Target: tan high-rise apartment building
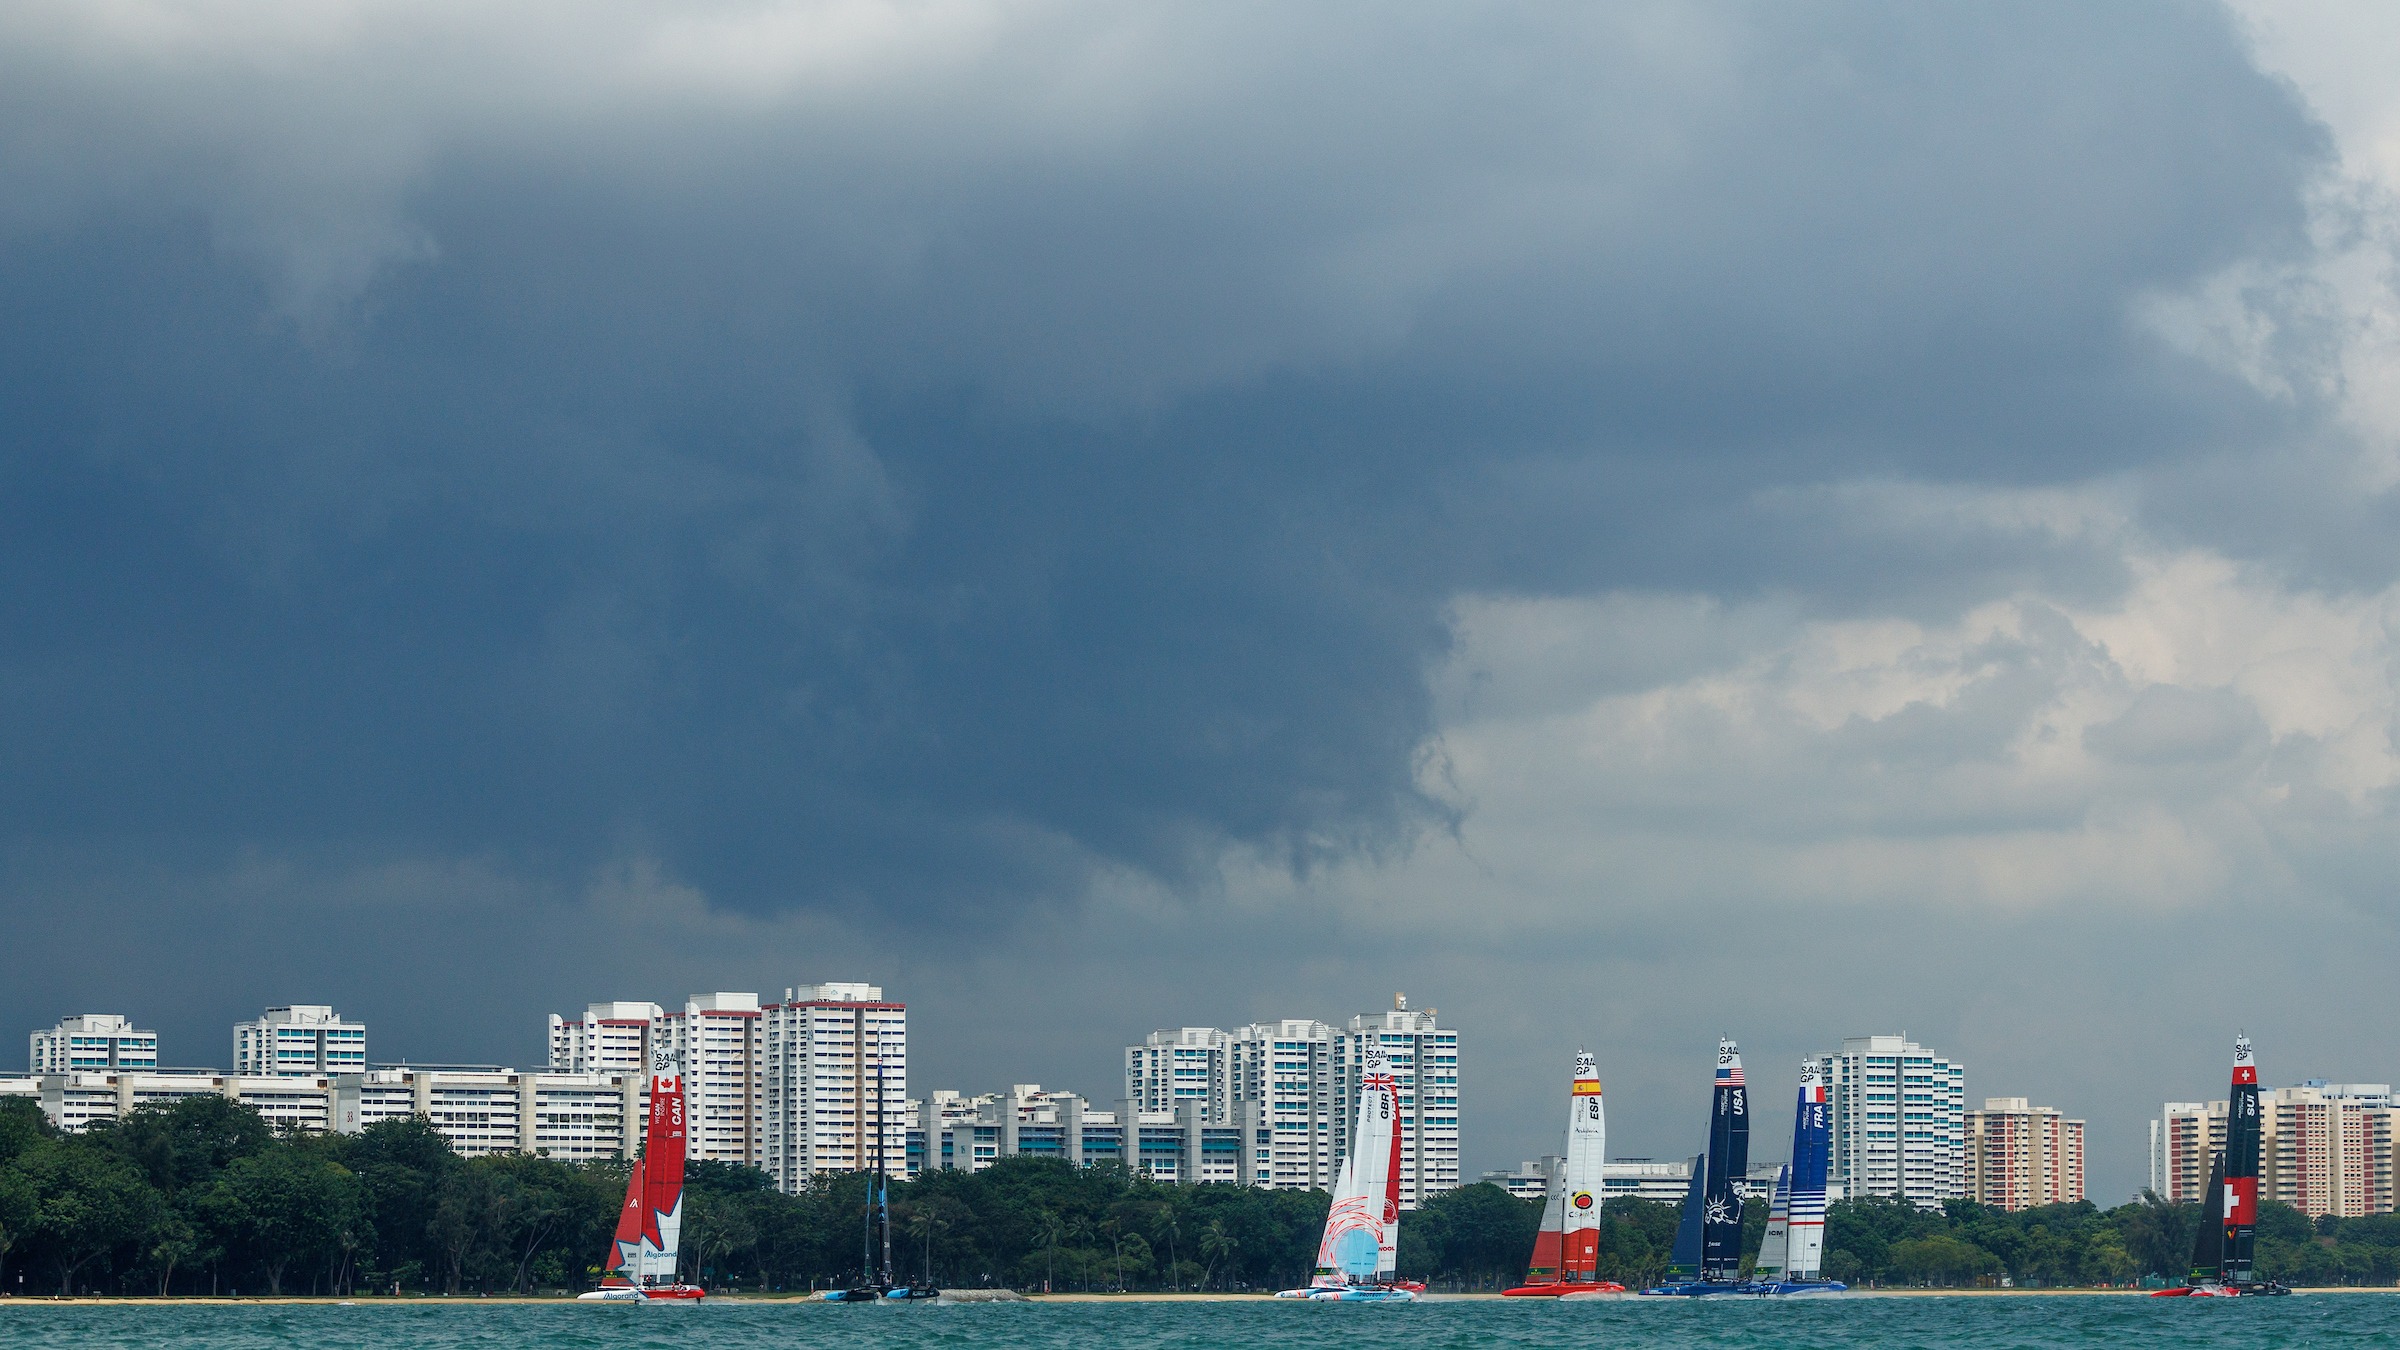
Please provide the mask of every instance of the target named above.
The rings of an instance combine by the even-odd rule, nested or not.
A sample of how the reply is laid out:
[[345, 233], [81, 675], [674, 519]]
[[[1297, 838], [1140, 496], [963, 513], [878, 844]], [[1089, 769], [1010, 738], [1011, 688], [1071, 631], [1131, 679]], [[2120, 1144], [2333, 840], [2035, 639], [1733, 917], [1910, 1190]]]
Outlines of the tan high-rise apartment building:
[[[2289, 1204], [2314, 1218], [2329, 1215], [2346, 1217], [2394, 1211], [2394, 1144], [2400, 1134], [2388, 1084], [2337, 1084], [2314, 1080], [2297, 1086], [2261, 1093], [2261, 1198]], [[2164, 1198], [2197, 1203], [2204, 1195], [2213, 1159], [2223, 1147], [2227, 1104], [2171, 1101], [2151, 1124], [2151, 1187]]]
[[1982, 1109], [1965, 1112], [1968, 1197], [1981, 1203], [2012, 1211], [2085, 1199], [2085, 1121], [2067, 1118], [2056, 1108], [2031, 1106], [2026, 1098], [1986, 1098]]

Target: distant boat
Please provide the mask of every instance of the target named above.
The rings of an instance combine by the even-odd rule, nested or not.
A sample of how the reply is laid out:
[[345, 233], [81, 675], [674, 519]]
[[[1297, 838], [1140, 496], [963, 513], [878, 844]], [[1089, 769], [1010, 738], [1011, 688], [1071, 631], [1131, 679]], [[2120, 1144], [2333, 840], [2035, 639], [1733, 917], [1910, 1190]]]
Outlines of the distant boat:
[[2184, 1286], [2154, 1291], [2151, 1297], [2223, 1297], [2288, 1295], [2291, 1290], [2279, 1283], [2254, 1278], [2254, 1248], [2261, 1140], [2260, 1110], [2256, 1068], [2251, 1043], [2245, 1032], [2236, 1039], [2224, 1151], [2213, 1157], [2191, 1268]]
[[682, 1216], [686, 1124], [684, 1091], [680, 1067], [671, 1050], [661, 1047], [655, 1055], [642, 1153], [632, 1169], [601, 1286], [578, 1297], [580, 1301], [611, 1302], [695, 1301], [705, 1297], [702, 1287], [682, 1283], [678, 1277], [679, 1235]]
[[1747, 1169], [1749, 1121], [1741, 1060], [1734, 1041], [1720, 1039], [1715, 1073], [1708, 1150], [1694, 1159], [1682, 1217], [1664, 1284], [1640, 1291], [1642, 1295], [1691, 1297], [1743, 1292], [1740, 1271], [1742, 1236], [1742, 1201], [1733, 1184]]
[[1542, 1225], [1536, 1239], [1525, 1285], [1504, 1291], [1508, 1297], [1552, 1297], [1625, 1294], [1625, 1286], [1598, 1278], [1598, 1238], [1604, 1195], [1605, 1117], [1595, 1055], [1578, 1053], [1571, 1090], [1566, 1152], [1559, 1168], [1548, 1179]]
[[1398, 1086], [1382, 1047], [1370, 1043], [1363, 1054], [1355, 1130], [1337, 1182], [1310, 1285], [1277, 1293], [1278, 1298], [1336, 1302], [1413, 1302], [1423, 1285], [1404, 1283], [1396, 1278], [1400, 1144], [1397, 1134]]
[[1779, 1169], [1764, 1240], [1744, 1293], [1775, 1296], [1814, 1295], [1846, 1291], [1844, 1283], [1820, 1279], [1830, 1157], [1829, 1096], [1820, 1061], [1805, 1058], [1802, 1063], [1790, 1161]]

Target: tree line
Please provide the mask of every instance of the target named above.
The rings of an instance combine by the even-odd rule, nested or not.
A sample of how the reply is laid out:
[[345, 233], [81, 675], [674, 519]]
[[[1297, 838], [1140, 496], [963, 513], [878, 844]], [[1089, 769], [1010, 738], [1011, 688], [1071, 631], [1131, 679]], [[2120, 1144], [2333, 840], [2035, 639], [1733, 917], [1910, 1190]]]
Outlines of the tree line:
[[[252, 1108], [214, 1096], [144, 1107], [75, 1135], [54, 1130], [31, 1101], [0, 1101], [0, 1291], [19, 1293], [206, 1294], [446, 1294], [576, 1292], [596, 1284], [624, 1191], [628, 1165], [616, 1160], [571, 1163], [523, 1153], [460, 1158], [423, 1118], [383, 1121], [356, 1135], [274, 1131]], [[893, 1274], [903, 1280], [1063, 1291], [1281, 1289], [1307, 1281], [1328, 1204], [1326, 1193], [1162, 1184], [1114, 1165], [1078, 1168], [1057, 1160], [1014, 1157], [978, 1173], [938, 1172], [888, 1184]], [[2083, 1203], [2008, 1213], [1961, 1201], [1931, 1211], [1876, 1198], [1837, 1202], [1828, 1214], [1825, 1274], [1854, 1284], [2063, 1286], [2181, 1278], [2198, 1221], [2196, 1207], [2149, 1198], [2105, 1211]], [[688, 1165], [681, 1274], [719, 1291], [791, 1291], [855, 1284], [880, 1274], [884, 1236], [867, 1228], [874, 1179], [858, 1173], [822, 1176], [796, 1195], [781, 1194], [755, 1169], [699, 1161]], [[1448, 1290], [1498, 1289], [1522, 1280], [1542, 1207], [1484, 1183], [1438, 1195], [1402, 1222], [1400, 1272]], [[2318, 1221], [2269, 1201], [2260, 1206], [2259, 1273], [2297, 1285], [2400, 1281], [2400, 1216]], [[1663, 1277], [1678, 1220], [1675, 1206], [1615, 1196], [1606, 1201], [1600, 1237], [1601, 1274], [1637, 1288]], [[1752, 1204], [1745, 1228], [1751, 1256], [1763, 1235], [1765, 1206]]]

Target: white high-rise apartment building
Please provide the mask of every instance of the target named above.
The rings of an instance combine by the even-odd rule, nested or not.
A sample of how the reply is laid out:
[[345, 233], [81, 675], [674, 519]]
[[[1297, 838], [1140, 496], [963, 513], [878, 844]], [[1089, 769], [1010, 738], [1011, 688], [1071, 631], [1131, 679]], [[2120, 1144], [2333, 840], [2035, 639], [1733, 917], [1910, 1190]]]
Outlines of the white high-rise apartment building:
[[1226, 1039], [1230, 1108], [1215, 1113], [1213, 1120], [1248, 1120], [1244, 1107], [1255, 1107], [1255, 1127], [1267, 1137], [1251, 1141], [1250, 1173], [1259, 1185], [1275, 1189], [1332, 1189], [1337, 1179], [1339, 1150], [1335, 1142], [1337, 1116], [1334, 1043], [1338, 1034], [1326, 1023], [1299, 1018], [1236, 1028]]
[[126, 1017], [110, 1014], [85, 1014], [66, 1018], [53, 1028], [30, 1033], [30, 1074], [50, 1074], [155, 1070], [158, 1066], [157, 1034], [133, 1027]]
[[638, 1150], [648, 1084], [647, 1073], [526, 1073], [507, 1068], [406, 1066], [377, 1069], [330, 1079], [331, 1126], [340, 1133], [356, 1134], [381, 1121], [421, 1116], [463, 1157], [514, 1152], [537, 1153], [569, 1161], [633, 1157]]
[[1845, 1038], [1840, 1052], [1826, 1057], [1832, 1100], [1832, 1158], [1834, 1174], [1848, 1196], [1872, 1195], [1905, 1199], [1927, 1209], [1967, 1194], [1964, 1066], [1898, 1035]]
[[340, 1018], [331, 1007], [323, 1005], [291, 1005], [266, 1009], [261, 1018], [234, 1025], [234, 1072], [238, 1075], [319, 1075], [363, 1072], [366, 1068], [366, 1026]]
[[2170, 1201], [2197, 1203], [2204, 1192], [2212, 1159], [2223, 1149], [2230, 1106], [2226, 1100], [2211, 1102], [2164, 1102], [2161, 1118], [2150, 1122], [2149, 1190]]
[[1358, 1068], [1369, 1043], [1381, 1044], [1399, 1086], [1400, 1114], [1397, 1123], [1401, 1147], [1400, 1199], [1403, 1208], [1414, 1208], [1429, 1197], [1459, 1186], [1459, 1052], [1457, 1032], [1438, 1026], [1435, 1009], [1409, 1010], [1405, 996], [1396, 994], [1392, 1011], [1357, 1015], [1333, 1042], [1334, 1131], [1337, 1148], [1347, 1153], [1358, 1096]]
[[764, 1141], [760, 1118], [764, 1083], [764, 1012], [755, 993], [720, 992], [689, 995], [681, 1011], [662, 1014], [652, 1032], [652, 1046], [663, 1046], [677, 1057], [683, 1072], [687, 1122], [687, 1157], [753, 1166], [763, 1165]]
[[1981, 1109], [1966, 1114], [1968, 1193], [1975, 1201], [2010, 1211], [2085, 1200], [2085, 1121], [2067, 1118], [2056, 1108], [2031, 1106], [2026, 1098], [1987, 1098]]
[[659, 1004], [643, 1001], [618, 1001], [589, 1004], [581, 1019], [571, 1021], [553, 1013], [549, 1018], [549, 1065], [555, 1072], [647, 1074], [650, 1067], [649, 1047], [652, 1029], [666, 1014]]
[[1126, 1097], [1136, 1111], [1175, 1112], [1188, 1102], [1199, 1102], [1203, 1120], [1218, 1122], [1226, 1120], [1232, 1103], [1229, 1038], [1225, 1032], [1212, 1026], [1154, 1030], [1141, 1045], [1127, 1046], [1125, 1060]]
[[857, 982], [787, 988], [784, 1002], [766, 1007], [763, 1018], [762, 1166], [783, 1192], [797, 1192], [819, 1173], [882, 1169], [901, 1176], [909, 1165], [908, 1142], [906, 1005], [884, 999], [882, 988]]

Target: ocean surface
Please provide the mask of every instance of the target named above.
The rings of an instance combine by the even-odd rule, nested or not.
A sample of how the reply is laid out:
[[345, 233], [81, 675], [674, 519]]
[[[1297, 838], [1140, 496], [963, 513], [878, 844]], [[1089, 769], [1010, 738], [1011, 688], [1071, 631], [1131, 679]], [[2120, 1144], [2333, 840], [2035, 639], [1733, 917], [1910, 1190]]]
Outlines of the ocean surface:
[[1991, 1349], [2109, 1346], [2170, 1350], [2180, 1347], [2400, 1346], [2400, 1295], [2301, 1295], [2288, 1298], [2216, 1302], [2113, 1297], [1857, 1298], [1791, 1304], [1675, 1300], [1567, 1305], [1476, 1300], [1379, 1307], [1256, 1302], [863, 1306], [718, 1302], [694, 1308], [593, 1305], [479, 1306], [473, 1301], [335, 1306], [93, 1306], [0, 1302], [0, 1347], [165, 1347], [169, 1350], [250, 1350], [291, 1346], [448, 1350], [452, 1347], [706, 1347], [710, 1350], [836, 1350], [896, 1347], [1048, 1348], [1153, 1347], [1162, 1350], [1400, 1347], [1770, 1347], [1862, 1345]]

